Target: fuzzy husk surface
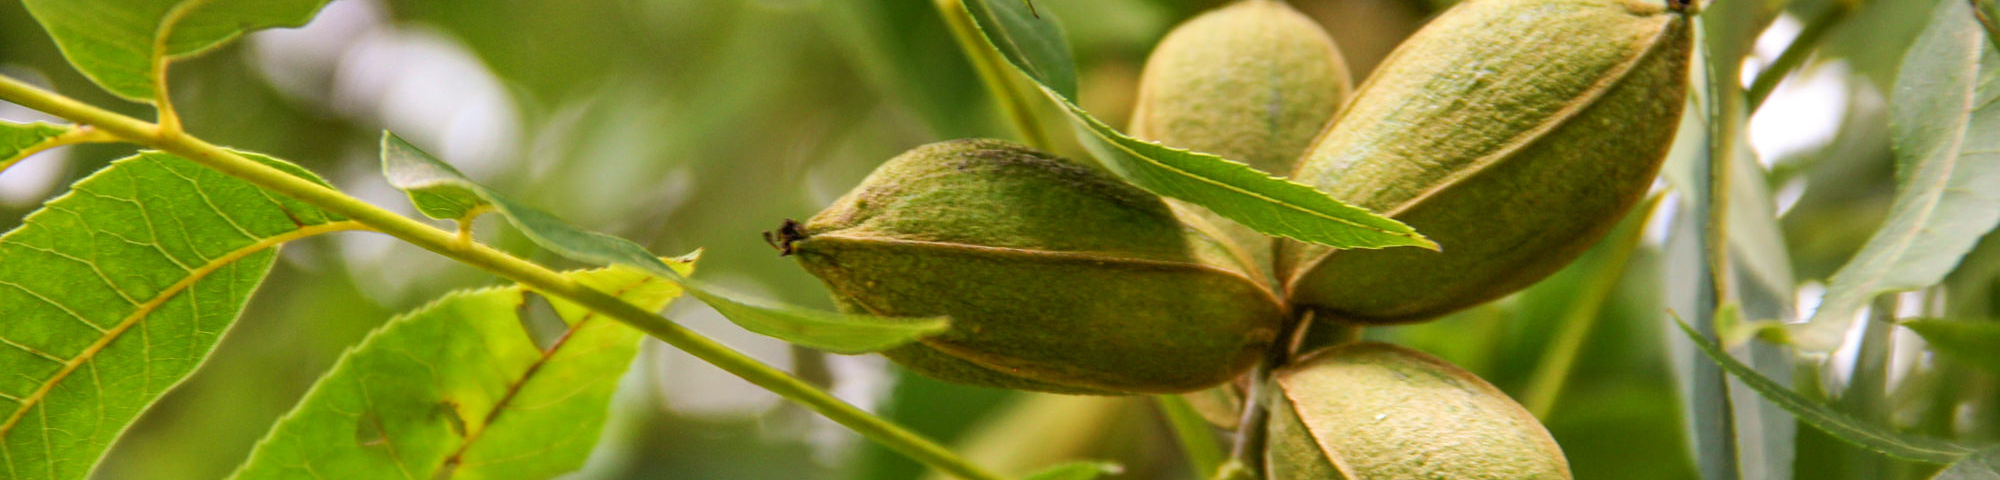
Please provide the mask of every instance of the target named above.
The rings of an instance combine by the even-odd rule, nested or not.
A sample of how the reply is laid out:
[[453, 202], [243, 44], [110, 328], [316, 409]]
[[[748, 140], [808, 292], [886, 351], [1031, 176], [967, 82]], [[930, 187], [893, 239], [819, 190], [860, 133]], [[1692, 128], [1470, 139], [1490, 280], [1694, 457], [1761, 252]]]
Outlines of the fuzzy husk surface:
[[[1279, 0], [1240, 0], [1194, 17], [1177, 26], [1157, 44], [1144, 67], [1128, 133], [1136, 137], [1175, 147], [1219, 155], [1279, 176], [1290, 172], [1317, 134], [1328, 124], [1352, 91], [1351, 73], [1332, 38], [1314, 20]], [[1223, 232], [1251, 257], [1258, 271], [1270, 273], [1272, 239], [1198, 207], [1178, 205], [1187, 216], [1196, 217]]]
[[1351, 92], [1350, 73], [1330, 36], [1310, 18], [1279, 0], [1241, 0], [1183, 22], [1162, 39], [1147, 60], [1129, 131], [1134, 136], [1171, 146], [1210, 153], [1248, 164], [1266, 172], [1287, 173]]
[[1305, 156], [1292, 177], [1342, 200], [1403, 221], [1441, 245], [1441, 253], [1417, 249], [1336, 250], [1284, 241], [1280, 243], [1276, 267], [1292, 301], [1341, 321], [1376, 324], [1422, 321], [1491, 300], [1527, 286], [1560, 269], [1606, 233], [1649, 188], [1672, 142], [1685, 99], [1692, 38], [1687, 13], [1667, 9], [1663, 0], [1466, 0], [1440, 16], [1399, 47], [1355, 93], [1355, 98]]
[[1187, 392], [1220, 383], [1246, 370], [1271, 342], [1283, 313], [1280, 299], [1244, 271], [1242, 258], [1212, 235], [1183, 225], [1160, 199], [1094, 169], [1024, 147], [993, 140], [961, 140], [921, 146], [883, 164], [858, 187], [803, 225], [803, 238], [789, 242], [800, 264], [827, 285], [843, 309], [892, 316], [950, 316], [952, 330], [884, 354], [918, 373], [960, 383], [1031, 390], [1095, 394]]
[[1293, 480], [1569, 480], [1572, 474], [1559, 446], [1533, 416], [1501, 391], [1468, 372], [1424, 353], [1384, 343], [1364, 342], [1337, 346], [1316, 352], [1274, 373], [1282, 394], [1274, 398], [1266, 462], [1272, 479]]

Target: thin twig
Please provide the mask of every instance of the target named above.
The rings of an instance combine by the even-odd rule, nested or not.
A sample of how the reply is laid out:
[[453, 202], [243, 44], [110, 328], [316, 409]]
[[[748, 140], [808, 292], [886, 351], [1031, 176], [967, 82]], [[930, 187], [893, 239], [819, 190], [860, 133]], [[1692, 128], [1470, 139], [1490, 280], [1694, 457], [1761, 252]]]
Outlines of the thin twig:
[[456, 232], [443, 230], [374, 205], [182, 133], [165, 131], [160, 126], [100, 108], [0, 75], [0, 99], [91, 126], [131, 142], [170, 152], [221, 172], [350, 219], [417, 246], [520, 283], [540, 293], [562, 298], [634, 327], [756, 385], [809, 408], [889, 448], [939, 470], [972, 480], [1001, 480], [1005, 478], [976, 465], [939, 444], [845, 402], [820, 389], [688, 329], [664, 317], [587, 286], [547, 268], [476, 242], [460, 244]]

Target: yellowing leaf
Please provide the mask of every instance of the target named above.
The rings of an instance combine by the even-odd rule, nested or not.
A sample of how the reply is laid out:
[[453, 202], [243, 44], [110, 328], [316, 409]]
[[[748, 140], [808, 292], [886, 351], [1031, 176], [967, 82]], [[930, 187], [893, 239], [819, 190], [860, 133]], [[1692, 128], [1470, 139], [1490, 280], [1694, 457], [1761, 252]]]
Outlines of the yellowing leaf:
[[[521, 319], [531, 291], [518, 285], [452, 293], [425, 307], [390, 321], [345, 355], [257, 447], [234, 479], [350, 478], [487, 479], [546, 479], [579, 468], [599, 437], [610, 400], [619, 379], [637, 353], [642, 332], [568, 302], [548, 299], [568, 330], [546, 348], [537, 345]], [[682, 292], [674, 283], [635, 268], [620, 266], [565, 275], [647, 310], [659, 310]], [[676, 260], [671, 266], [683, 274], [692, 268], [692, 260]]]

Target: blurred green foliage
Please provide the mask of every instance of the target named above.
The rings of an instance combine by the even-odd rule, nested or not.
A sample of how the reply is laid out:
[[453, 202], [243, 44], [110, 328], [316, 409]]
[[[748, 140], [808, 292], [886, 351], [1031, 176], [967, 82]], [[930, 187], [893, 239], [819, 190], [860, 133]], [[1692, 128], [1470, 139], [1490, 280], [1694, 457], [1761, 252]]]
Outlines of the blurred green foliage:
[[[379, 206], [408, 207], [375, 173], [378, 132], [393, 127], [491, 187], [585, 226], [640, 240], [657, 253], [705, 249], [701, 277], [790, 302], [831, 307], [818, 283], [764, 245], [757, 234], [820, 209], [883, 161], [908, 148], [945, 138], [1012, 136], [928, 2], [793, 0], [334, 0], [328, 13], [289, 42], [264, 34], [174, 66], [175, 100], [191, 133], [219, 144], [288, 158]], [[274, 272], [206, 366], [147, 413], [109, 454], [97, 478], [221, 479], [246, 458], [252, 446], [340, 354], [390, 317], [449, 290], [496, 282], [484, 274], [369, 234], [344, 234], [287, 245]], [[1695, 478], [1675, 367], [1662, 280], [1682, 263], [1665, 238], [1686, 233], [1672, 206], [1633, 224], [1645, 242], [1627, 259], [1610, 259], [1599, 250], [1527, 292], [1429, 324], [1379, 329], [1368, 334], [1440, 355], [1521, 397], [1576, 297], [1602, 261], [1624, 263], [1545, 422], [1566, 451], [1579, 479]], [[921, 467], [796, 407], [755, 399], [733, 380], [690, 374], [654, 343], [620, 390], [605, 446], [577, 478], [775, 479], [822, 478], [910, 480], [924, 477]], [[986, 462], [1111, 459], [1126, 465], [1126, 478], [1187, 478], [1159, 413], [1148, 402], [1064, 402], [1050, 397], [943, 384], [902, 373], [873, 358], [833, 358], [751, 337], [723, 337], [743, 348]], [[1846, 106], [1836, 134], [1819, 146], [1761, 160], [1798, 282], [1824, 282], [1878, 227], [1895, 190], [1885, 104], [1900, 61], [1938, 0], [1872, 0], [1837, 27], [1807, 67], [1842, 64]], [[1866, 402], [1824, 358], [1799, 358], [1793, 377], [1800, 390], [1893, 427], [1973, 443], [2000, 441], [2000, 377], [1915, 351], [1907, 333], [1890, 330], [1882, 361], [1891, 370]], [[1123, 125], [1141, 65], [1153, 42], [1175, 23], [1219, 4], [1219, 0], [1037, 0], [1037, 5], [1065, 19], [1079, 64], [1081, 106], [1112, 125]], [[1294, 0], [1330, 29], [1359, 78], [1447, 0]], [[19, 2], [0, 1], [0, 71], [141, 119], [151, 109], [104, 93], [69, 66]], [[1990, 236], [1944, 284], [1912, 299], [1924, 316], [1971, 320], [2000, 318], [2000, 241]], [[1887, 460], [1800, 427], [1794, 479], [1923, 478], [1937, 467]], [[132, 152], [127, 145], [69, 147], [49, 192]], [[993, 436], [1059, 414], [1094, 415], [1096, 430], [1065, 432], [1068, 444], [1032, 434]], [[479, 234], [498, 246], [560, 268], [577, 265], [536, 250], [517, 234], [488, 222]], [[434, 55], [381, 55], [417, 49], [475, 65], [424, 89], [397, 82], [447, 62]], [[1834, 0], [1764, 2], [1758, 26], [1784, 13], [1807, 19]], [[726, 397], [747, 407], [703, 410], [674, 401], [667, 391]], [[668, 313], [708, 332], [734, 330], [685, 305]], [[454, 91], [497, 84], [500, 104], [475, 106]], [[0, 228], [11, 228], [40, 202], [0, 203]], [[1028, 449], [1053, 443], [1090, 446], [1052, 452]], [[457, 118], [412, 127], [409, 118]], [[1041, 105], [1052, 126], [1061, 113]]]

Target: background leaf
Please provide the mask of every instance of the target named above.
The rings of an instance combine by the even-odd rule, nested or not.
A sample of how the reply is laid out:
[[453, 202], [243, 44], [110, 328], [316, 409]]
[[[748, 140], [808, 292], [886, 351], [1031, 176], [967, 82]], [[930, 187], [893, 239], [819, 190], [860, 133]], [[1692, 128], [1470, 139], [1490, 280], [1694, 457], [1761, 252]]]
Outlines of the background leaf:
[[1128, 181], [1155, 194], [1178, 198], [1204, 207], [1264, 234], [1341, 248], [1376, 248], [1398, 246], [1418, 246], [1435, 250], [1437, 246], [1404, 224], [1340, 202], [1314, 189], [1217, 156], [1177, 149], [1133, 138], [1101, 122], [1077, 105], [1073, 85], [1074, 65], [1067, 53], [1067, 42], [1051, 17], [1028, 14], [1025, 5], [1009, 0], [963, 0], [989, 44], [1000, 50], [1015, 69], [1030, 77], [1053, 100], [1057, 102], [1085, 134], [1081, 140], [1105, 165]]
[[1813, 320], [1792, 330], [1795, 343], [1805, 348], [1824, 351], [1836, 347], [1856, 312], [1876, 295], [1934, 284], [1940, 281], [2000, 218], [2000, 192], [1990, 187], [2000, 183], [2000, 137], [1990, 133], [2000, 130], [2000, 86], [2000, 61], [1964, 2], [1948, 1], [1938, 5], [1931, 25], [1911, 50], [1924, 53], [1907, 57], [1897, 82], [1892, 108], [1892, 133], [1896, 145], [1898, 190], [1888, 221], [1850, 262], [1834, 275]]
[[[568, 328], [552, 344], [541, 348], [524, 325], [530, 291], [520, 285], [453, 293], [428, 306], [389, 322], [346, 355], [269, 434], [234, 478], [426, 478], [543, 479], [571, 471], [581, 466], [596, 442], [619, 379], [637, 353], [642, 332], [560, 299], [548, 300]], [[659, 310], [682, 292], [672, 283], [634, 268], [620, 266], [565, 275], [647, 310]], [[692, 261], [678, 261], [671, 267], [683, 273], [693, 268]]]
[[[352, 227], [340, 218], [166, 153], [150, 152], [122, 160], [75, 185], [69, 194], [54, 200], [0, 239], [0, 319], [0, 399], [0, 460], [7, 478], [76, 479], [87, 476], [111, 442], [144, 410], [201, 364], [222, 332], [226, 332], [273, 263], [276, 246], [289, 240]], [[268, 157], [245, 155], [316, 181], [309, 173]]]
[[1930, 347], [1943, 354], [1956, 357], [1961, 361], [1983, 368], [1990, 374], [2000, 375], [2000, 322], [1959, 320], [1919, 319], [1901, 323], [1921, 335]]
[[1939, 464], [1953, 463], [1971, 453], [1971, 449], [1939, 440], [1909, 436], [1864, 423], [1845, 414], [1806, 398], [1756, 372], [1753, 368], [1738, 361], [1722, 350], [1718, 344], [1696, 332], [1692, 327], [1677, 320], [1680, 328], [1701, 351], [1728, 373], [1758, 392], [1765, 398], [1792, 413], [1800, 420], [1851, 444], [1893, 457]]
[[401, 138], [385, 133], [381, 141], [383, 175], [392, 186], [405, 192], [414, 206], [425, 215], [434, 219], [457, 220], [476, 215], [476, 211], [491, 207], [489, 203], [476, 192], [451, 179], [464, 178], [463, 174], [447, 164], [434, 161], [421, 161], [429, 157]]
[[1970, 456], [1952, 465], [1935, 477], [1935, 480], [2000, 480], [2000, 449], [1989, 449]]
[[797, 344], [837, 353], [856, 354], [886, 350], [944, 330], [948, 324], [945, 318], [894, 318], [829, 312], [785, 305], [762, 305], [741, 300], [742, 296], [673, 271], [639, 244], [613, 236], [584, 230], [547, 213], [519, 203], [474, 183], [440, 160], [385, 132], [383, 156], [384, 172], [396, 172], [396, 186], [417, 185], [431, 191], [447, 186], [476, 193], [538, 245], [569, 258], [592, 263], [630, 265], [684, 286], [693, 295], [744, 329]]
[[[295, 27], [307, 23], [328, 0], [23, 0], [31, 13], [49, 31], [71, 64], [109, 92], [133, 101], [150, 101], [155, 95], [152, 77], [153, 62], [202, 53], [250, 31], [276, 27]], [[168, 59], [155, 59], [158, 32], [168, 32], [163, 52]]]

